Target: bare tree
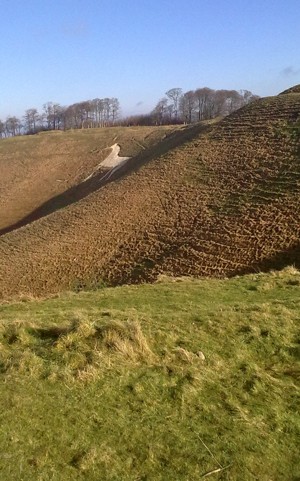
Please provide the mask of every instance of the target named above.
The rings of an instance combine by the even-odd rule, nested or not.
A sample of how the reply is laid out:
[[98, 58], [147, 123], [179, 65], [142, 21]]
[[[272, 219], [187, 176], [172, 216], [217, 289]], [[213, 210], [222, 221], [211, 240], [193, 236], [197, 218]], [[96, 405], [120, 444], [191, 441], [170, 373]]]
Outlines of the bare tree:
[[89, 127], [91, 122], [92, 122], [91, 115], [91, 102], [89, 101], [85, 101], [75, 104], [76, 110], [76, 115], [78, 120], [78, 117], [80, 121], [80, 125], [81, 129]]
[[168, 99], [164, 97], [158, 102], [152, 112], [153, 117], [156, 124], [161, 125], [166, 122], [165, 121], [167, 116], [168, 108]]
[[182, 89], [180, 88], [173, 88], [169, 90], [164, 94], [171, 100], [172, 104], [175, 121], [177, 121], [178, 115], [178, 111], [180, 98], [182, 94]]
[[195, 95], [194, 91], [188, 91], [181, 97], [180, 102], [181, 107], [184, 120], [187, 123], [192, 123], [194, 111], [195, 111]]
[[93, 112], [94, 124], [95, 127], [100, 127], [101, 125], [101, 120], [103, 108], [103, 103], [102, 99], [98, 98], [91, 100], [92, 112]]
[[112, 112], [112, 106], [111, 99], [109, 98], [104, 98], [103, 101], [104, 110], [103, 112], [104, 122], [104, 126], [108, 126], [111, 118]]
[[48, 102], [47, 103], [43, 105], [44, 115], [45, 119], [47, 123], [47, 129], [50, 130], [55, 130], [60, 128], [60, 125], [62, 121], [62, 108], [58, 103]]
[[25, 111], [24, 119], [25, 123], [25, 127], [28, 133], [35, 133], [36, 131], [37, 124], [39, 120], [39, 115], [37, 110], [38, 109], [32, 108]]
[[259, 97], [259, 96], [253, 94], [251, 91], [247, 90], [240, 90], [239, 92], [243, 99], [243, 105], [246, 105], [260, 98]]
[[6, 136], [5, 124], [0, 120], [0, 138], [2, 138]]
[[102, 127], [104, 126], [104, 117], [105, 107], [105, 103], [104, 99], [98, 99], [100, 100], [98, 104], [99, 118], [99, 126]]
[[119, 101], [117, 98], [112, 98], [111, 101], [111, 114], [112, 124], [114, 125], [119, 115], [120, 110], [120, 106]]
[[20, 121], [17, 117], [13, 116], [14, 117], [9, 117], [6, 119], [5, 126], [6, 131], [8, 135], [15, 136], [21, 133], [21, 131], [22, 125]]
[[241, 107], [243, 104], [241, 95], [235, 90], [231, 90], [227, 91], [226, 107], [226, 111], [225, 114], [229, 114]]
[[205, 88], [198, 88], [195, 92], [195, 102], [197, 106], [197, 113], [198, 111], [197, 118], [198, 121], [204, 120], [210, 118], [212, 106], [212, 101], [214, 94], [215, 91], [207, 87], [203, 87]]
[[222, 89], [220, 90], [216, 90], [214, 94], [214, 117], [220, 116], [227, 115], [227, 107], [228, 91], [226, 90]]
[[53, 104], [52, 102], [48, 102], [43, 105], [44, 118], [47, 123], [47, 128], [50, 130], [52, 128], [53, 110]]

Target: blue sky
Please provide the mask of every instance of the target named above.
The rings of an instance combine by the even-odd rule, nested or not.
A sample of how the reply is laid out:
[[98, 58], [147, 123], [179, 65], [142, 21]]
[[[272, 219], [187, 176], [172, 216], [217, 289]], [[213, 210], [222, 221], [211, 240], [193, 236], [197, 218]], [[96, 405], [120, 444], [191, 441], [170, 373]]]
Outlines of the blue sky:
[[0, 66], [0, 119], [4, 120], [8, 115], [22, 116], [26, 109], [34, 107], [40, 111], [44, 102], [51, 101], [66, 105], [79, 101], [100, 97], [118, 97], [124, 114], [150, 111], [169, 88], [180, 87], [185, 91], [206, 86], [217, 89], [247, 89], [261, 96], [274, 95], [287, 88], [300, 82], [300, 0], [55, 0], [1, 0], [0, 21], [1, 43]]

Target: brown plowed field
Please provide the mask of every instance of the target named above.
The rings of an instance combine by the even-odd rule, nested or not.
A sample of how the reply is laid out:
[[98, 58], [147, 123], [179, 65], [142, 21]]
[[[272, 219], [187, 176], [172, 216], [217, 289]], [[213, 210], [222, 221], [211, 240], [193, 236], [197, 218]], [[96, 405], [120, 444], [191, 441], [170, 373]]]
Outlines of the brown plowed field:
[[[95, 177], [89, 191], [74, 197], [77, 201], [49, 215], [0, 237], [0, 290], [3, 297], [19, 294], [42, 295], [69, 288], [89, 286], [105, 281], [113, 284], [154, 280], [160, 272], [173, 275], [227, 276], [256, 270], [280, 267], [286, 263], [300, 264], [300, 181], [299, 130], [294, 126], [300, 114], [300, 93], [291, 93], [262, 99], [236, 112], [215, 125], [186, 128], [172, 133], [164, 140], [140, 153], [121, 168], [117, 175], [106, 184]], [[121, 151], [121, 155], [131, 155], [126, 151]]]

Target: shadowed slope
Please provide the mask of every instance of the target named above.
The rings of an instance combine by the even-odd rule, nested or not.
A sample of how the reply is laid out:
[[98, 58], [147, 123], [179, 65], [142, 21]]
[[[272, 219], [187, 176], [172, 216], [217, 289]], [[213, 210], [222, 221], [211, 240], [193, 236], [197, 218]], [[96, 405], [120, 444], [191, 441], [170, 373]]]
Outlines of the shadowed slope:
[[[0, 168], [1, 172], [0, 187], [0, 232], [4, 233], [64, 206], [72, 202], [72, 196], [78, 184], [82, 183], [110, 153], [112, 145], [117, 141], [121, 147], [122, 156], [134, 156], [163, 139], [165, 135], [173, 131], [175, 127], [164, 127], [143, 127], [139, 129], [122, 127], [68, 131], [43, 132], [37, 135], [17, 137], [1, 140], [0, 145]], [[57, 202], [52, 207], [51, 200], [57, 196]], [[41, 213], [36, 212], [44, 204]]]
[[[17, 229], [78, 201], [101, 188], [105, 185], [120, 178], [145, 164], [156, 157], [165, 153], [176, 146], [188, 141], [195, 136], [196, 133], [203, 132], [209, 128], [209, 123], [204, 122], [195, 126], [187, 127], [163, 127], [159, 130], [152, 132], [156, 134], [155, 139], [152, 139], [153, 146], [130, 158], [116, 168], [114, 167], [108, 170], [100, 169], [96, 168], [94, 172], [81, 182], [71, 187], [64, 192], [58, 194], [42, 204], [19, 221], [0, 230], [0, 236]], [[163, 140], [158, 141], [161, 136]]]
[[174, 275], [203, 275], [226, 276], [274, 266], [268, 260], [283, 258], [285, 251], [297, 256], [300, 233], [300, 199], [299, 136], [295, 123], [300, 113], [300, 95], [294, 93], [260, 100], [236, 112], [207, 131], [191, 130], [191, 138], [167, 150], [147, 158], [147, 151], [139, 159], [144, 165], [127, 175], [93, 193], [80, 201], [34, 223], [2, 237], [0, 241], [1, 278], [0, 287], [3, 296], [24, 292], [43, 294], [75, 286], [79, 287], [105, 280], [112, 284], [153, 280], [162, 272]]

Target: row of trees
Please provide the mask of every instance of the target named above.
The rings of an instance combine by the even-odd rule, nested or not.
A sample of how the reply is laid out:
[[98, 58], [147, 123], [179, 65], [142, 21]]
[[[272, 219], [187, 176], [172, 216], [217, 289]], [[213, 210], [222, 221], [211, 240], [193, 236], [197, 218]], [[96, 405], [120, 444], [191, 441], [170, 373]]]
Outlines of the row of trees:
[[64, 107], [57, 103], [49, 102], [43, 105], [43, 109], [40, 114], [36, 108], [31, 108], [25, 111], [24, 116], [20, 119], [14, 116], [6, 118], [5, 122], [0, 120], [0, 138], [24, 134], [32, 134], [42, 130], [64, 130], [72, 128], [78, 129], [81, 128], [90, 128], [114, 125], [119, 117], [120, 109], [119, 99], [115, 98], [106, 98], [102, 99], [96, 98], [96, 99], [77, 103]]
[[27, 109], [22, 119], [15, 117], [8, 117], [4, 122], [0, 120], [0, 138], [24, 134], [32, 134], [42, 130], [59, 130], [102, 127], [120, 123], [124, 125], [156, 125], [180, 123], [191, 123], [214, 118], [220, 116], [225, 116], [237, 109], [259, 98], [248, 90], [215, 90], [205, 87], [185, 92], [180, 88], [173, 88], [167, 91], [164, 97], [160, 99], [150, 114], [134, 116], [120, 121], [120, 106], [118, 98], [98, 98], [73, 104], [64, 107], [57, 103], [49, 102], [43, 105], [43, 109], [40, 114], [36, 108]]
[[205, 87], [183, 92], [181, 88], [173, 88], [167, 91], [164, 97], [159, 100], [152, 112], [146, 115], [134, 116], [127, 120], [132, 123], [147, 124], [158, 124], [191, 123], [214, 118], [220, 116], [226, 116], [241, 107], [259, 98], [258, 96], [247, 90], [215, 90]]

